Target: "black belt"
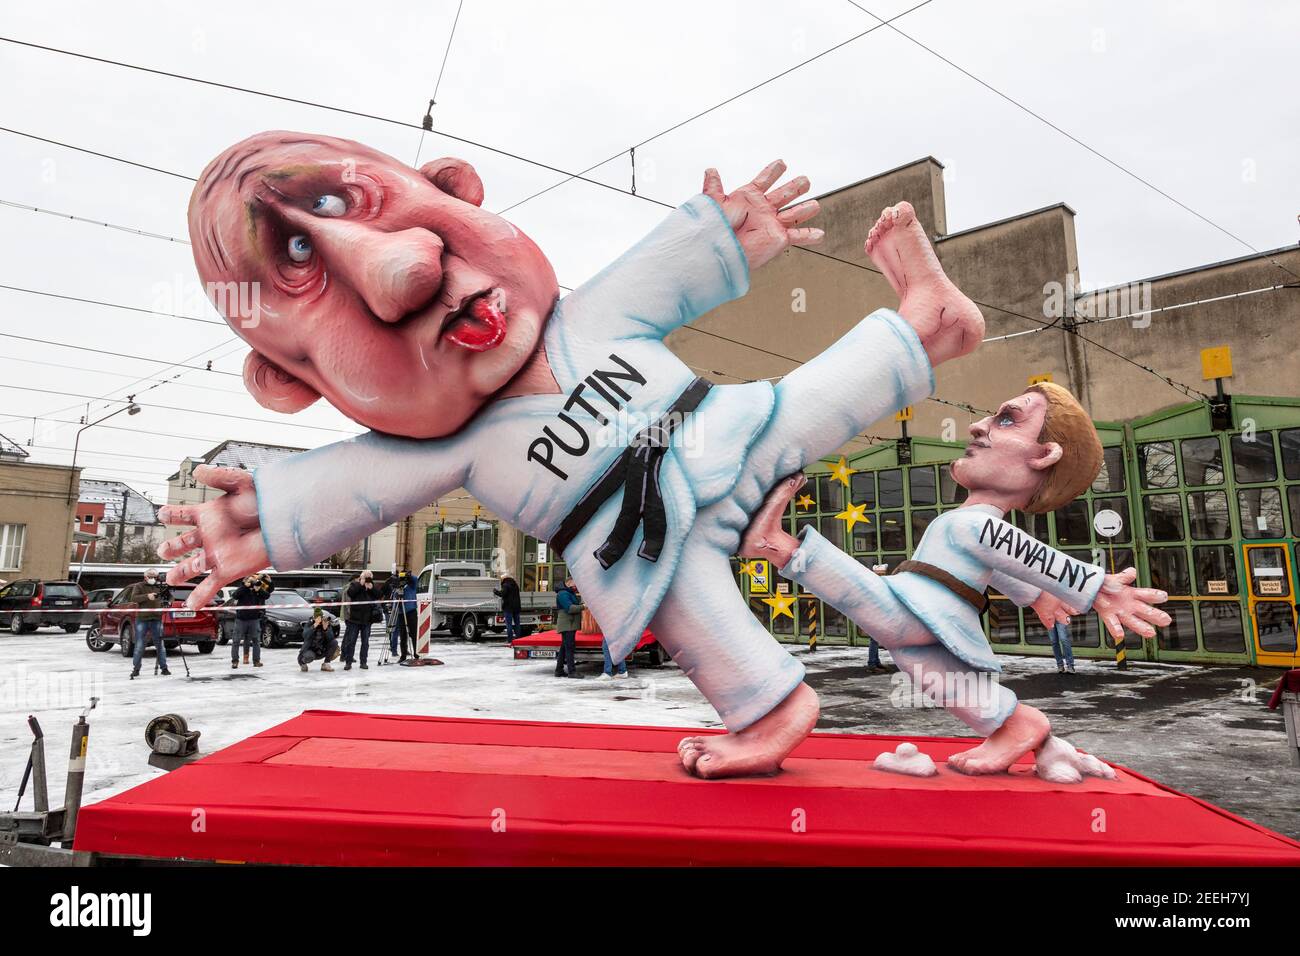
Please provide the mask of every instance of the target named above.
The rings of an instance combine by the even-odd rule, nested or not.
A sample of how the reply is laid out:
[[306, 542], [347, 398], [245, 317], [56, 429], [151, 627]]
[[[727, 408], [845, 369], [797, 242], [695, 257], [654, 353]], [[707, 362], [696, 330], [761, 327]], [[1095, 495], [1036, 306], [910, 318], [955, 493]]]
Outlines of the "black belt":
[[697, 377], [657, 421], [638, 432], [630, 444], [586, 493], [565, 519], [550, 540], [552, 547], [562, 555], [603, 504], [621, 487], [624, 493], [621, 508], [608, 538], [594, 553], [603, 568], [607, 569], [623, 557], [638, 527], [644, 523], [644, 537], [637, 556], [654, 563], [660, 555], [666, 534], [666, 515], [659, 483], [660, 467], [674, 431], [687, 415], [696, 409], [712, 387], [712, 382]]

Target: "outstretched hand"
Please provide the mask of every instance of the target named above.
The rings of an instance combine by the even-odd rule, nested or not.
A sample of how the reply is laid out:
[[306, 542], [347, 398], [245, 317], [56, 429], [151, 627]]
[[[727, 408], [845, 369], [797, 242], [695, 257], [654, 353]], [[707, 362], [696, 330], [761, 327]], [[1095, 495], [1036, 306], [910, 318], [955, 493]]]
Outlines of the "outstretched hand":
[[239, 469], [204, 465], [194, 469], [194, 478], [226, 494], [200, 505], [165, 506], [158, 515], [165, 525], [195, 526], [177, 537], [165, 541], [157, 550], [163, 560], [178, 559], [193, 551], [168, 572], [167, 582], [174, 585], [207, 572], [207, 577], [198, 584], [185, 603], [191, 609], [207, 606], [223, 585], [265, 569], [269, 562], [261, 532], [255, 487], [251, 473]]
[[1119, 573], [1106, 575], [1101, 588], [1093, 602], [1093, 607], [1117, 644], [1123, 640], [1126, 628], [1145, 638], [1155, 637], [1155, 626], [1168, 627], [1172, 620], [1167, 613], [1153, 606], [1165, 602], [1168, 598], [1167, 592], [1156, 589], [1132, 587], [1137, 575], [1135, 568], [1128, 568]]
[[788, 203], [807, 192], [811, 185], [806, 177], [799, 176], [776, 188], [771, 188], [786, 170], [784, 161], [776, 160], [763, 169], [751, 182], [730, 193], [725, 193], [718, 171], [712, 167], [705, 172], [703, 192], [721, 206], [745, 253], [751, 270], [761, 267], [792, 245], [810, 245], [820, 242], [824, 236], [823, 229], [800, 226], [820, 212], [817, 200], [807, 200], [785, 209]]

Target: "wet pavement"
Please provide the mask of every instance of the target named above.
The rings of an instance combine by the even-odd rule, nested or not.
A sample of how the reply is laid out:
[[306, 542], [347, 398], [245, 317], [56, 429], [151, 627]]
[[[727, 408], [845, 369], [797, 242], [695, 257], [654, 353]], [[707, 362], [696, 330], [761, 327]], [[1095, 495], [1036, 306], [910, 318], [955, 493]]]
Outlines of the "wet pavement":
[[[1109, 662], [1078, 661], [1076, 674], [1058, 674], [1051, 658], [998, 656], [1005, 670], [1001, 682], [1025, 702], [1047, 713], [1055, 732], [1081, 748], [1294, 838], [1300, 839], [1300, 768], [1289, 761], [1282, 713], [1266, 708], [1280, 671], [1264, 668], [1133, 663], [1123, 672]], [[865, 651], [838, 648], [799, 655], [809, 670], [809, 681], [823, 699], [819, 729], [851, 732], [959, 736], [970, 732], [940, 709], [895, 706], [897, 674], [871, 674], [865, 666]]]

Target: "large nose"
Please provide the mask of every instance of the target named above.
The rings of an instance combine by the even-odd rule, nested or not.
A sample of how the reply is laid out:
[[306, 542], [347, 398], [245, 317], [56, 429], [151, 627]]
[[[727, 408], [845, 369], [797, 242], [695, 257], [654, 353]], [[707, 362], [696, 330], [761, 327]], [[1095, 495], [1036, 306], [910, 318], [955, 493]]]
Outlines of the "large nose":
[[384, 232], [360, 223], [343, 220], [316, 220], [312, 233], [312, 240], [318, 254], [323, 256], [326, 269], [354, 289], [378, 318], [389, 323], [400, 321], [407, 314], [428, 304], [438, 292], [443, 282], [442, 257], [445, 245], [438, 235], [426, 228], [412, 228], [391, 232]]
[[972, 423], [969, 427], [969, 431], [972, 437], [978, 440], [986, 436], [989, 432], [991, 424], [991, 415]]

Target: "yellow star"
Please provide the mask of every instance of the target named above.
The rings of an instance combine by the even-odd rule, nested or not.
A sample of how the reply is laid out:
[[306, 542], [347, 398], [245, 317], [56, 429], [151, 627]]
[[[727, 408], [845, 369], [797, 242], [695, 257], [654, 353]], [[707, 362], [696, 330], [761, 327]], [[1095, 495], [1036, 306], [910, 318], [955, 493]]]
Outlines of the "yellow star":
[[850, 486], [849, 477], [858, 470], [849, 467], [845, 457], [841, 456], [840, 460], [834, 469], [830, 473], [832, 478], [840, 482], [846, 487]]
[[816, 505], [814, 500], [809, 494], [805, 494], [796, 499], [796, 506], [801, 510], [806, 510]]
[[753, 576], [758, 570], [755, 561], [744, 561], [739, 569], [741, 574]]
[[856, 523], [860, 521], [866, 523], [870, 523], [870, 518], [865, 514], [866, 504], [850, 504], [848, 508], [836, 515], [836, 517], [846, 522], [848, 532], [851, 533]]
[[770, 597], [761, 599], [764, 603], [774, 609], [773, 619], [783, 615], [787, 616], [794, 620], [794, 615], [791, 609], [797, 600], [795, 594], [782, 594], [778, 593]]

